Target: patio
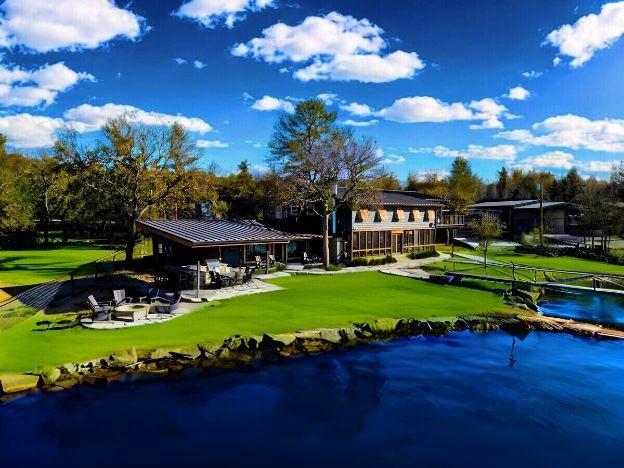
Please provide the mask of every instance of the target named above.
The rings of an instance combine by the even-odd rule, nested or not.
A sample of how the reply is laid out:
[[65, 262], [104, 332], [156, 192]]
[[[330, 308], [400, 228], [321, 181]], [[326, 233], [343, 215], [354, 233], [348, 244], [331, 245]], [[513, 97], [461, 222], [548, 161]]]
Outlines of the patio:
[[199, 290], [199, 298], [196, 290], [188, 290], [182, 291], [182, 297], [180, 305], [174, 312], [168, 313], [148, 313], [145, 319], [140, 319], [135, 321], [115, 319], [107, 320], [94, 320], [90, 318], [86, 318], [81, 321], [82, 326], [89, 329], [103, 330], [125, 328], [141, 326], [168, 321], [195, 311], [202, 303], [223, 300], [241, 296], [280, 290], [280, 287], [266, 283], [257, 279], [254, 279], [241, 285], [237, 285], [221, 289]]

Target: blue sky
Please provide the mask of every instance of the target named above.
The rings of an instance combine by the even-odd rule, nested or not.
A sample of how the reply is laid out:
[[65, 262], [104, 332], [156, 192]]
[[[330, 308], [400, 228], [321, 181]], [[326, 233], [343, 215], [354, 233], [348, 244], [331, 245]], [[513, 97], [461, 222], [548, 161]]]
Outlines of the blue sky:
[[273, 124], [281, 112], [291, 110], [298, 100], [322, 95], [340, 114], [339, 121], [352, 126], [359, 135], [373, 137], [383, 152], [384, 164], [403, 179], [410, 173], [445, 172], [455, 155], [467, 156], [479, 174], [490, 181], [502, 165], [564, 173], [574, 165], [585, 175], [608, 177], [610, 165], [624, 154], [624, 39], [624, 2], [551, 0], [547, 1], [358, 1], [200, 0], [137, 0], [127, 3], [104, 0], [57, 0], [52, 8], [46, 0], [7, 0], [1, 6], [3, 18], [0, 24], [0, 129], [16, 148], [36, 154], [51, 143], [55, 131], [67, 125], [75, 127], [86, 140], [94, 140], [104, 119], [129, 108], [140, 121], [150, 124], [180, 120], [199, 142], [203, 166], [215, 161], [223, 172], [232, 171], [243, 158], [262, 171]]

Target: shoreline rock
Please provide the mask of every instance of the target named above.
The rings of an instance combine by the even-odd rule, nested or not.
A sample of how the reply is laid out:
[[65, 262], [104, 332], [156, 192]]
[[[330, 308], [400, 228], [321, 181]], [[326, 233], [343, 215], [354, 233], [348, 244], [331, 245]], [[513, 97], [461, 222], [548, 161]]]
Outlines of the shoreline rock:
[[513, 336], [526, 337], [532, 330], [564, 333], [599, 339], [624, 339], [624, 331], [603, 328], [596, 325], [534, 314], [513, 316], [483, 316], [459, 317], [453, 321], [422, 321], [413, 319], [380, 318], [370, 323], [356, 323], [349, 327], [309, 329], [292, 333], [266, 334], [259, 336], [245, 336], [235, 335], [224, 340], [221, 344], [207, 343], [171, 348], [141, 349], [128, 349], [82, 363], [69, 363], [56, 367], [47, 367], [32, 373], [17, 374], [13, 373], [0, 374], [0, 387], [5, 395], [17, 394], [38, 389], [48, 391], [67, 389], [80, 384], [103, 385], [126, 377], [155, 376], [172, 374], [190, 369], [231, 368], [249, 365], [253, 360], [275, 360], [299, 354], [315, 354], [343, 347], [369, 343], [373, 341], [424, 335], [440, 337], [454, 331], [487, 332], [500, 329]]

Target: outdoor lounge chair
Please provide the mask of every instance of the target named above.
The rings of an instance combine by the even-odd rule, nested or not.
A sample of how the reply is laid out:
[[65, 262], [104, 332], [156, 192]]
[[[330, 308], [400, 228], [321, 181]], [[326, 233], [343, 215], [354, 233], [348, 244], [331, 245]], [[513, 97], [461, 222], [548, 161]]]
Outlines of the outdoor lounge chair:
[[113, 306], [113, 303], [110, 301], [98, 302], [93, 295], [90, 295], [87, 301], [89, 306], [93, 312], [94, 319], [98, 319], [99, 316], [105, 315], [107, 320], [110, 320], [110, 317]]
[[128, 304], [132, 302], [131, 298], [126, 296], [126, 293], [124, 289], [120, 290], [114, 290], [113, 293], [114, 298], [113, 303], [115, 307], [117, 307]]
[[159, 298], [152, 303], [152, 310], [157, 313], [173, 313], [178, 307], [181, 300], [182, 294], [178, 292], [173, 299]]

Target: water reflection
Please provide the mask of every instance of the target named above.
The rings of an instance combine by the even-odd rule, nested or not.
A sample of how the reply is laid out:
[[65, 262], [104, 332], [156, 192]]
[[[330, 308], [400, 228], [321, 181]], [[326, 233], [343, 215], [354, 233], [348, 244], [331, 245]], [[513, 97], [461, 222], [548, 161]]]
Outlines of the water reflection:
[[546, 333], [532, 333], [522, 342], [502, 332], [475, 334], [464, 332], [441, 338], [417, 338], [367, 346], [311, 357], [298, 357], [249, 372], [224, 372], [165, 381], [117, 383], [106, 389], [84, 387], [63, 393], [30, 395], [0, 406], [0, 466], [116, 466], [180, 467], [185, 466], [395, 466], [399, 465], [446, 466], [612, 466], [620, 462], [624, 435], [624, 343], [600, 342]]

